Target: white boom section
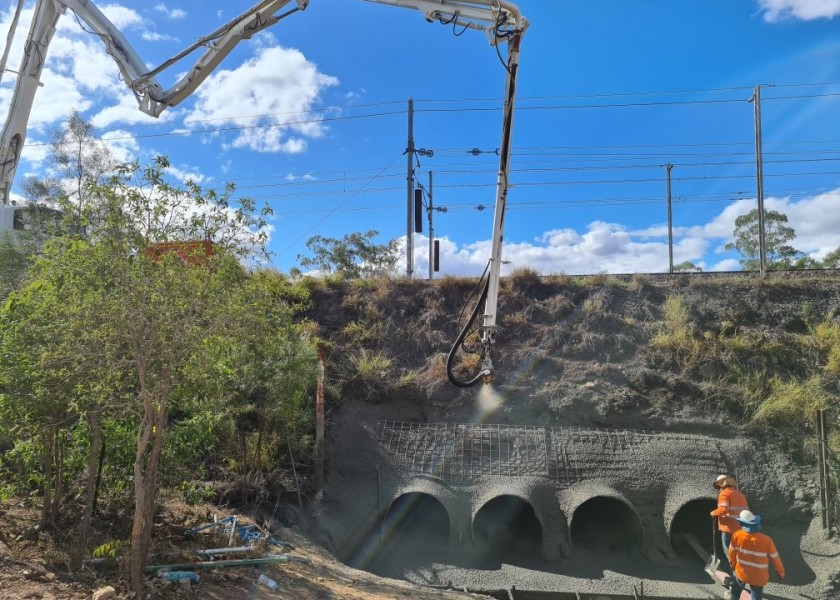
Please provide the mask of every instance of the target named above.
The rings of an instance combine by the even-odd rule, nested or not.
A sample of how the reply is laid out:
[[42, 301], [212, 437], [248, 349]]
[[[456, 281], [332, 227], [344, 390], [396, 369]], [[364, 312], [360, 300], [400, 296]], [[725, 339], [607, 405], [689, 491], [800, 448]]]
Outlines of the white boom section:
[[498, 298], [505, 212], [509, 183], [508, 178], [521, 39], [529, 24], [514, 4], [501, 0], [477, 0], [469, 1], [447, 0], [367, 0], [372, 2], [416, 9], [422, 12], [428, 21], [481, 30], [487, 33], [493, 46], [503, 41], [508, 41], [507, 77], [500, 152], [500, 163], [498, 172], [491, 254], [488, 273], [487, 288], [481, 332], [481, 338], [485, 354], [480, 374], [485, 383], [493, 380], [492, 348], [496, 338]]
[[[107, 51], [115, 61], [126, 84], [136, 96], [140, 111], [157, 118], [167, 107], [176, 105], [190, 95], [213, 71], [241, 40], [246, 39], [293, 13], [306, 8], [310, 0], [264, 0], [221, 27], [201, 38], [177, 55], [150, 71], [124, 36], [90, 0], [38, 0], [35, 9], [7, 119], [0, 141], [0, 196], [3, 204], [8, 203], [10, 189], [23, 147], [32, 106], [50, 42], [55, 32], [58, 19], [69, 9], [103, 41]], [[205, 50], [192, 68], [170, 88], [164, 89], [154, 77], [200, 48]], [[295, 5], [285, 13], [276, 14], [290, 4]]]
[[[59, 18], [69, 9], [99, 37], [116, 63], [125, 82], [135, 95], [140, 110], [156, 118], [168, 107], [176, 105], [190, 95], [213, 71], [241, 40], [247, 39], [293, 13], [307, 9], [310, 0], [263, 0], [223, 26], [204, 36], [175, 56], [150, 71], [125, 37], [90, 0], [37, 0], [33, 17], [7, 119], [0, 140], [0, 204], [8, 204], [10, 191], [25, 139], [29, 117], [49, 46]], [[421, 11], [427, 21], [484, 31], [493, 45], [508, 41], [506, 89], [491, 254], [481, 335], [486, 352], [481, 374], [488, 380], [493, 376], [491, 351], [495, 338], [504, 218], [508, 188], [508, 173], [521, 39], [529, 25], [515, 4], [502, 0], [367, 0], [372, 2]], [[164, 90], [155, 77], [199, 48], [204, 48], [204, 52], [192, 68], [170, 88]], [[18, 0], [18, 8], [10, 30], [0, 69], [4, 70], [22, 0]], [[291, 4], [295, 5], [283, 13], [278, 12]]]
[[427, 21], [432, 22], [438, 21], [444, 24], [452, 24], [457, 26], [485, 31], [493, 45], [504, 39], [508, 32], [518, 31], [523, 34], [529, 24], [515, 5], [504, 0], [366, 0], [371, 2], [418, 10], [423, 13]]

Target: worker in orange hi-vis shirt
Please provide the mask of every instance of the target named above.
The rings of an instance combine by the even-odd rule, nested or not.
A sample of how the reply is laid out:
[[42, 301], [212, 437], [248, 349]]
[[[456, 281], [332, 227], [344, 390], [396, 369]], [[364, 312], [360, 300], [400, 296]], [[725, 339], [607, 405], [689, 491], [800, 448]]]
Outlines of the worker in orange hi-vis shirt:
[[730, 589], [730, 597], [734, 600], [739, 599], [746, 583], [750, 585], [751, 600], [762, 600], [763, 588], [768, 583], [770, 576], [769, 568], [771, 563], [780, 580], [784, 579], [785, 573], [784, 567], [773, 540], [765, 534], [760, 532], [761, 526], [761, 518], [748, 510], [743, 510], [737, 519], [743, 528], [736, 532], [732, 537], [728, 553], [728, 557], [734, 576]]
[[713, 487], [720, 490], [717, 508], [710, 513], [713, 518], [717, 518], [718, 524], [718, 529], [721, 533], [723, 551], [727, 553], [732, 535], [742, 528], [736, 519], [741, 511], [749, 509], [747, 500], [743, 493], [738, 489], [735, 478], [730, 475], [719, 475], [713, 483]]

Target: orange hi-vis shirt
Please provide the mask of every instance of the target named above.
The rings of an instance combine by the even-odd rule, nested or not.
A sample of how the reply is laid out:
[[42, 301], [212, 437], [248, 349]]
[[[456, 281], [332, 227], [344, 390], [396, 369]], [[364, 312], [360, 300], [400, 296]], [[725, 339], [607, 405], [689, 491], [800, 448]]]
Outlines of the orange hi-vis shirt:
[[742, 529], [734, 534], [730, 543], [728, 555], [729, 561], [738, 580], [757, 587], [764, 587], [769, 580], [769, 566], [771, 561], [776, 572], [782, 579], [785, 574], [784, 568], [772, 538], [760, 532], [752, 533]]
[[727, 486], [720, 491], [718, 499], [718, 507], [709, 514], [714, 517], [718, 517], [718, 530], [732, 534], [742, 528], [739, 523], [735, 518], [739, 516], [742, 510], [748, 510], [749, 508], [746, 497], [737, 489], [731, 486]]

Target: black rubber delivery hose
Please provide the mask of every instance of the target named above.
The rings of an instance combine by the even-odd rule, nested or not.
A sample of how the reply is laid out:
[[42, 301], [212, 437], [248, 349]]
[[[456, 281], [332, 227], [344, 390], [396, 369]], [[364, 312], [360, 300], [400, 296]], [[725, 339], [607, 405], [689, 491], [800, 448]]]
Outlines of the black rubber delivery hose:
[[456, 352], [466, 337], [471, 327], [485, 303], [489, 287], [489, 279], [488, 277], [482, 290], [480, 297], [473, 310], [472, 314], [453, 345], [447, 357], [446, 368], [448, 378], [451, 383], [458, 387], [463, 388], [472, 387], [481, 380], [482, 375], [481, 371], [472, 379], [465, 381], [458, 380], [455, 376], [452, 369]]

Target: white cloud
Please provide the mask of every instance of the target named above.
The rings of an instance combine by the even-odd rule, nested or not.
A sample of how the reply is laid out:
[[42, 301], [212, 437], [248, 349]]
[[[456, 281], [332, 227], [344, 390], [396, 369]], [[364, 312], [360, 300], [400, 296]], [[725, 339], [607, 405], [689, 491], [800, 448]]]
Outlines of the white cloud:
[[200, 184], [208, 180], [206, 176], [202, 174], [194, 167], [186, 167], [182, 168], [172, 165], [165, 170], [167, 174], [177, 179], [183, 183], [189, 180], [197, 184]]
[[70, 114], [74, 108], [81, 112], [88, 109], [91, 105], [91, 101], [83, 94], [77, 81], [71, 76], [62, 75], [54, 72], [49, 68], [45, 68], [42, 74], [43, 88], [39, 89], [35, 97], [29, 122], [30, 133], [32, 130], [41, 131], [52, 126], [59, 126]]
[[317, 181], [316, 177], [310, 173], [307, 173], [303, 175], [297, 175], [290, 173], [285, 176], [286, 180], [291, 182], [300, 181]]
[[718, 262], [710, 266], [704, 270], [711, 271], [735, 271], [740, 270], [740, 264], [738, 259], [733, 258], [729, 258]]
[[764, 19], [770, 22], [778, 21], [790, 18], [808, 21], [823, 18], [830, 19], [840, 14], [840, 0], [758, 0], [759, 5], [764, 12]]
[[144, 31], [141, 35], [142, 39], [153, 42], [158, 41], [179, 41], [179, 38], [170, 35], [157, 33], [152, 31]]
[[188, 15], [184, 10], [177, 8], [170, 10], [164, 3], [160, 3], [154, 6], [154, 10], [162, 13], [166, 15], [169, 19], [174, 20], [182, 19]]
[[122, 87], [116, 103], [97, 111], [89, 120], [94, 127], [99, 128], [108, 127], [116, 123], [127, 124], [147, 124], [167, 122], [175, 120], [177, 112], [165, 112], [158, 118], [152, 117], [140, 111], [136, 98], [127, 88]]
[[98, 7], [103, 13], [117, 28], [122, 30], [134, 27], [138, 27], [142, 25], [144, 21], [140, 14], [134, 10], [117, 4], [109, 4]]
[[141, 150], [139, 145], [133, 134], [127, 131], [121, 130], [113, 130], [102, 135], [102, 140], [106, 142], [108, 148], [116, 162], [123, 163], [130, 161], [137, 157]]
[[[621, 224], [594, 220], [582, 233], [569, 228], [545, 231], [532, 242], [505, 243], [503, 250], [503, 275], [518, 267], [529, 267], [543, 274], [568, 274], [666, 272], [668, 268], [667, 226], [658, 224], [637, 230], [629, 230]], [[788, 216], [788, 224], [796, 230], [797, 238], [791, 243], [794, 247], [816, 258], [821, 258], [828, 252], [840, 247], [840, 188], [794, 201], [789, 198], [770, 197], [765, 200], [765, 209], [778, 211]], [[674, 265], [689, 261], [707, 271], [731, 271], [740, 269], [738, 258], [722, 248], [731, 239], [736, 218], [755, 208], [755, 199], [742, 199], [729, 204], [705, 224], [689, 227], [678, 227], [673, 230]], [[490, 255], [490, 240], [460, 246], [444, 237], [440, 243], [442, 272], [453, 275], [480, 275]], [[415, 238], [415, 265], [418, 275], [428, 272], [428, 238], [418, 234]], [[705, 260], [710, 252], [724, 255], [715, 261]]]
[[209, 77], [196, 92], [195, 108], [187, 117], [187, 122], [213, 120], [218, 127], [231, 124], [243, 127], [231, 146], [239, 148], [243, 147], [262, 152], [298, 153], [306, 149], [306, 138], [318, 138], [324, 134], [326, 128], [315, 119], [310, 111], [324, 89], [338, 84], [337, 78], [323, 74], [297, 50], [278, 47], [258, 49], [256, 56], [235, 69], [218, 71]]

